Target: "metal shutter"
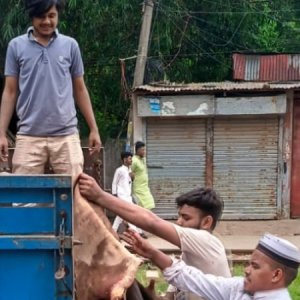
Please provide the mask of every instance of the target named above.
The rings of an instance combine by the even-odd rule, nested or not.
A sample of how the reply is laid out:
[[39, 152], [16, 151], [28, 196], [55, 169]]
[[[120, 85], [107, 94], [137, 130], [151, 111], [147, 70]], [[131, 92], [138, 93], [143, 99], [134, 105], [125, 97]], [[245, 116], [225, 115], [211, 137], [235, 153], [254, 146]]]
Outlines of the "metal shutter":
[[149, 175], [149, 184], [156, 202], [156, 206], [155, 213], [162, 217], [172, 219], [177, 218], [177, 209], [175, 199], [177, 196], [194, 188], [204, 186], [205, 182], [205, 156], [206, 148], [205, 144], [206, 140], [205, 119], [156, 119], [147, 119], [146, 141], [147, 145], [147, 160]]
[[271, 219], [276, 217], [277, 211], [277, 191], [278, 169], [278, 150], [279, 128], [279, 117], [263, 117], [231, 119], [217, 119], [214, 123], [214, 152], [213, 175], [214, 189], [218, 191], [225, 204], [223, 219]]

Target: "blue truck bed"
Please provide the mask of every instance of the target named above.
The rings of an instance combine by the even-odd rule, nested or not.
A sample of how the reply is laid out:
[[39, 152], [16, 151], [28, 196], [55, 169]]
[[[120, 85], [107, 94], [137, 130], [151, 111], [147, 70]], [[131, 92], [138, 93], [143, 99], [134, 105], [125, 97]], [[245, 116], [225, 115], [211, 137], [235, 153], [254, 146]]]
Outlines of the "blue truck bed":
[[74, 299], [73, 266], [72, 254], [73, 238], [73, 205], [71, 177], [59, 175], [40, 175], [36, 176], [8, 175], [0, 175], [0, 300], [69, 300]]

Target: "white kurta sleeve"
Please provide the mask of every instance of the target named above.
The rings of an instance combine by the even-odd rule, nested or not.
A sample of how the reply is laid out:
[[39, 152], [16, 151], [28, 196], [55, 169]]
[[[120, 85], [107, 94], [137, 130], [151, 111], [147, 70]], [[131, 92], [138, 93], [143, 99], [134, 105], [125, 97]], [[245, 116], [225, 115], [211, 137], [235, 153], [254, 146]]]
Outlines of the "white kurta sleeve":
[[163, 272], [165, 279], [171, 284], [183, 291], [189, 291], [197, 295], [206, 299], [221, 300], [238, 299], [245, 299], [243, 296], [239, 298], [239, 295], [242, 295], [243, 278], [226, 278], [214, 276], [215, 275], [206, 274], [195, 268], [187, 265], [181, 260], [179, 261], [174, 261], [172, 265], [168, 268], [166, 268]]
[[117, 192], [118, 188], [117, 190], [118, 183], [120, 179], [120, 169], [119, 168], [115, 170], [117, 171], [115, 171], [112, 183], [112, 193], [113, 195], [117, 195]]

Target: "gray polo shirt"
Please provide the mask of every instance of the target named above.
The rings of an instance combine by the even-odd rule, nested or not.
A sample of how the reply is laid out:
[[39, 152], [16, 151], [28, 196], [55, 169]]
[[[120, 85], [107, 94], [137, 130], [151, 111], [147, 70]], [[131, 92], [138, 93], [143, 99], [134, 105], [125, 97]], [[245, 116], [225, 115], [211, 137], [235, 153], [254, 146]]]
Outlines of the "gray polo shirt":
[[37, 42], [32, 34], [33, 27], [30, 27], [26, 34], [17, 37], [11, 40], [8, 46], [5, 67], [5, 76], [12, 76], [18, 78], [19, 90], [19, 96], [17, 100], [16, 109], [19, 118], [18, 127], [18, 134], [37, 136], [59, 136], [72, 134], [77, 132], [77, 121], [75, 104], [73, 96], [73, 90], [72, 79], [78, 76], [83, 76], [83, 65], [79, 47], [75, 39], [58, 33], [57, 31], [52, 39], [46, 47]]

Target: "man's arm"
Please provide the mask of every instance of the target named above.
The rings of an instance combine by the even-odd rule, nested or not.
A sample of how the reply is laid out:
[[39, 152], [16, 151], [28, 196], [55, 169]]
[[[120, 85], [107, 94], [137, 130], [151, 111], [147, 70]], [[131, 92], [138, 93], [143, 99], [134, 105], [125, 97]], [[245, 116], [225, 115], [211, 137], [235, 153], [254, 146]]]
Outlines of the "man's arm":
[[133, 156], [132, 161], [131, 167], [130, 168], [132, 173], [135, 173], [137, 168], [137, 160], [136, 156]]
[[180, 247], [180, 240], [176, 230], [173, 224], [160, 218], [149, 210], [143, 208], [137, 205], [132, 204], [125, 201], [121, 201], [117, 198], [110, 194], [102, 190], [93, 178], [86, 174], [81, 174], [79, 178], [79, 185], [81, 194], [87, 198], [87, 199], [99, 204], [101, 206], [110, 210], [128, 222], [133, 224], [142, 229], [164, 239], [177, 246]]
[[0, 161], [7, 161], [8, 155], [8, 144], [6, 136], [6, 133], [11, 119], [15, 108], [18, 92], [18, 79], [15, 77], [7, 76], [5, 80], [5, 85], [2, 97], [1, 105], [0, 118]]
[[132, 182], [135, 180], [135, 176], [137, 168], [137, 161], [135, 156], [133, 156], [132, 159], [132, 165], [131, 163], [129, 174], [132, 180]]
[[102, 143], [100, 137], [97, 125], [95, 119], [90, 98], [82, 75], [77, 77], [73, 78], [73, 87], [75, 100], [88, 125], [90, 130], [89, 141], [90, 153], [99, 152]]
[[204, 274], [201, 270], [191, 266], [186, 265], [182, 260], [178, 261], [174, 261], [170, 266], [167, 265], [165, 259], [165, 264], [167, 267], [163, 269], [163, 273], [165, 280], [180, 290], [184, 291], [188, 291], [201, 297], [206, 299], [223, 300], [233, 299], [233, 295], [235, 299], [249, 299], [243, 297], [243, 277], [237, 278], [225, 278], [220, 276], [216, 276], [209, 274]]
[[147, 241], [143, 238], [136, 232], [135, 232], [130, 229], [129, 229], [123, 233], [125, 240], [129, 245], [130, 248], [136, 253], [143, 257], [148, 258], [157, 266], [162, 270], [171, 266], [173, 262], [171, 258], [167, 255], [161, 251], [155, 248], [151, 243]]
[[230, 299], [232, 287], [237, 286], [236, 292], [242, 291], [243, 282], [242, 278], [238, 280], [219, 277], [213, 275], [203, 274], [203, 272], [193, 267], [186, 265], [182, 260], [178, 261], [173, 261], [170, 257], [154, 247], [150, 242], [142, 238], [135, 232], [129, 230], [124, 233], [126, 242], [129, 244], [131, 249], [136, 253], [146, 258], [148, 258], [157, 266], [161, 269], [166, 280], [174, 286], [183, 291], [189, 291], [207, 299], [224, 300]]

